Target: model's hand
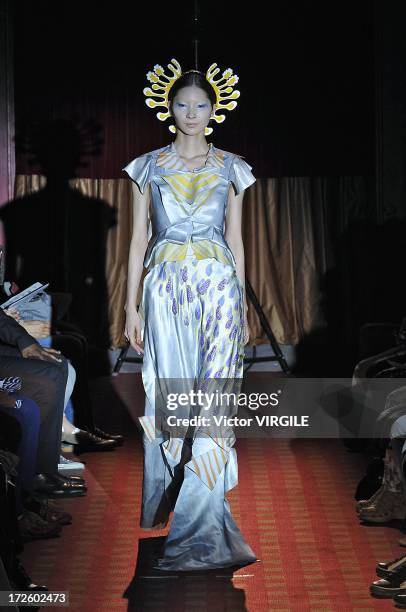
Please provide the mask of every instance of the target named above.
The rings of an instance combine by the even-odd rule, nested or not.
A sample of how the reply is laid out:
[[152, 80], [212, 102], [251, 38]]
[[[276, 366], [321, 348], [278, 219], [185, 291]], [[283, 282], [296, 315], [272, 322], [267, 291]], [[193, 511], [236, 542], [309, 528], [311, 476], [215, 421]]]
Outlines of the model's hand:
[[53, 362], [62, 363], [61, 352], [54, 349], [48, 348], [44, 348], [38, 344], [35, 343], [25, 348], [21, 351], [23, 357], [26, 358], [36, 359]]
[[243, 344], [246, 345], [249, 341], [250, 334], [249, 331], [249, 327], [248, 322], [247, 315], [246, 313], [244, 317], [244, 321], [243, 325], [244, 327], [243, 340]]
[[136, 351], [140, 356], [140, 354], [144, 355], [144, 344], [141, 338], [141, 333], [142, 325], [140, 317], [138, 313], [135, 309], [126, 312], [126, 321], [124, 334], [126, 338], [130, 343], [130, 344]]
[[248, 306], [246, 301], [244, 301], [244, 311], [243, 324], [244, 328], [243, 335], [243, 343], [245, 346], [248, 342], [249, 340], [249, 336], [248, 313]]

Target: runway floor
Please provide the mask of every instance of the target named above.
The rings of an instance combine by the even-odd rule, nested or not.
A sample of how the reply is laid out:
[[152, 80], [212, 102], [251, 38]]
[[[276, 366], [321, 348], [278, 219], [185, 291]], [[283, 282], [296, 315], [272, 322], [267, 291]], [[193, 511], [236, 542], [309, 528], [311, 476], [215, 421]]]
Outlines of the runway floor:
[[403, 550], [397, 544], [399, 530], [390, 526], [361, 526], [356, 518], [353, 497], [355, 486], [364, 472], [365, 456], [348, 452], [340, 441], [240, 439], [236, 443], [239, 465], [239, 484], [229, 495], [232, 511], [243, 533], [261, 561], [232, 573], [225, 569], [196, 576], [148, 577], [147, 556], [168, 531], [144, 532], [138, 528], [142, 477], [142, 448], [139, 434], [134, 424], [134, 415], [143, 413], [143, 392], [140, 374], [121, 374], [115, 378], [99, 379], [92, 390], [99, 416], [99, 425], [125, 433], [126, 441], [124, 447], [108, 453], [88, 453], [82, 456], [86, 463], [85, 477], [88, 487], [87, 497], [60, 502], [61, 506], [73, 514], [73, 524], [64, 528], [62, 537], [27, 544], [23, 556], [24, 565], [36, 581], [47, 584], [50, 590], [70, 592], [70, 610], [85, 612], [105, 610], [133, 610], [169, 612], [310, 611], [324, 612], [394, 610], [391, 600], [371, 599], [368, 589], [377, 561], [388, 560], [400, 555]]

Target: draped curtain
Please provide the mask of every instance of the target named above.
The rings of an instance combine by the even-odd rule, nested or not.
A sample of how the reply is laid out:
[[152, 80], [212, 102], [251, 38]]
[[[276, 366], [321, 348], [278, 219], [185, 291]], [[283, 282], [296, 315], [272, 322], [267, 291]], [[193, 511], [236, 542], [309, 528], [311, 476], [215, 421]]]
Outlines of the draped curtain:
[[[246, 274], [256, 294], [278, 342], [295, 345], [305, 336], [325, 325], [322, 307], [321, 282], [327, 271], [335, 264], [331, 245], [333, 229], [339, 215], [351, 215], [348, 211], [361, 209], [365, 198], [363, 177], [351, 176], [337, 178], [289, 177], [260, 179], [245, 192], [243, 215], [243, 237], [245, 248]], [[117, 210], [117, 225], [109, 233], [107, 248], [106, 275], [108, 286], [111, 341], [113, 347], [124, 346], [124, 306], [126, 291], [127, 265], [132, 222], [131, 203], [131, 182], [127, 179], [101, 179], [79, 178], [70, 181], [70, 186], [85, 195], [102, 199]], [[45, 185], [46, 179], [38, 175], [16, 175], [15, 198], [40, 190]], [[268, 342], [254, 308], [249, 304], [250, 345]], [[141, 282], [137, 302], [139, 302], [142, 294]]]

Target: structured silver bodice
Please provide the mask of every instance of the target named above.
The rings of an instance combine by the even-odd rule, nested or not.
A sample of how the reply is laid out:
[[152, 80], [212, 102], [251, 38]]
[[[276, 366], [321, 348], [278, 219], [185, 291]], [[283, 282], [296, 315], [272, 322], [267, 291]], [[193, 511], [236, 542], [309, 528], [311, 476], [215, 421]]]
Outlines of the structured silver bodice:
[[151, 191], [151, 234], [144, 260], [144, 267], [148, 267], [163, 260], [180, 260], [192, 249], [198, 259], [210, 256], [235, 266], [234, 257], [224, 237], [224, 225], [227, 207], [230, 182], [238, 194], [255, 182], [250, 166], [237, 155], [218, 149], [211, 144], [205, 165], [192, 171], [185, 166], [177, 154], [174, 144], [172, 144], [148, 153], [134, 159], [123, 169], [138, 186], [142, 194], [149, 183]]

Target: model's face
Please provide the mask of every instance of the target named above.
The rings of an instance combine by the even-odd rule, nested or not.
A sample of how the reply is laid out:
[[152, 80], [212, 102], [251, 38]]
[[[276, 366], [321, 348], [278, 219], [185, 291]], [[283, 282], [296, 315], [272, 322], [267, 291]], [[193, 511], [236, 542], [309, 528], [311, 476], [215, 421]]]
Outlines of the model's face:
[[173, 99], [171, 105], [171, 111], [178, 129], [188, 135], [194, 135], [204, 131], [204, 128], [208, 125], [213, 108], [212, 104], [205, 91], [195, 86], [188, 86], [179, 90]]

